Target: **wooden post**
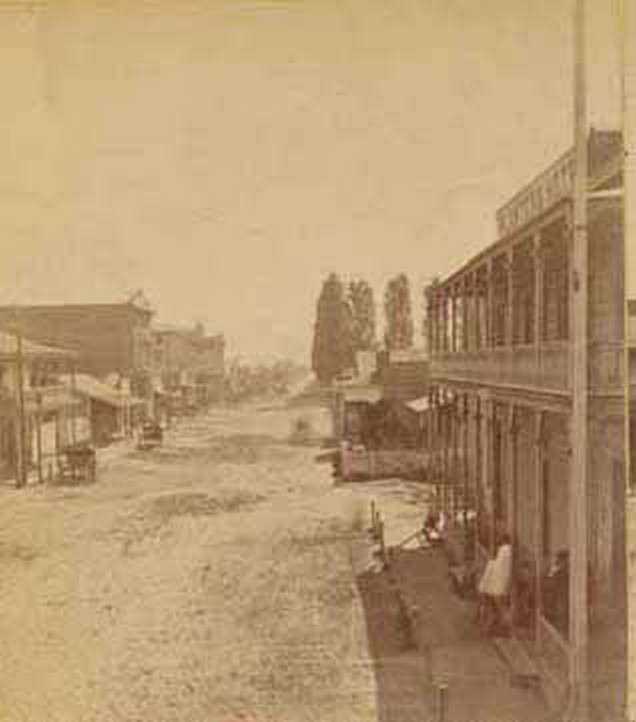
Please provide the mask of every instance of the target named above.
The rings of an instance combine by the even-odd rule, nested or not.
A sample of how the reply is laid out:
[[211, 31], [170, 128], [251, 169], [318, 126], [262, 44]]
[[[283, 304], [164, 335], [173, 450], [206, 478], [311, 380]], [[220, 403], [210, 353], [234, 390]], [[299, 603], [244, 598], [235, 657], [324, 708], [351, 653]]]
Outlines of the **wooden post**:
[[[633, 39], [636, 28], [636, 9], [630, 0], [622, 0], [620, 5], [622, 108], [624, 151], [623, 155], [624, 213], [624, 235], [625, 256], [624, 269], [633, 269], [636, 258], [636, 153], [636, 46]], [[630, 360], [629, 328], [630, 322], [625, 300], [636, 297], [634, 273], [625, 273], [624, 326], [625, 337], [623, 366], [624, 370], [625, 420], [625, 474], [626, 486], [627, 575], [628, 660], [627, 680], [636, 679], [636, 570], [636, 536], [633, 521], [636, 510], [636, 489], [630, 485], [633, 466], [636, 462], [634, 451], [630, 446], [631, 399], [629, 366]], [[631, 683], [627, 685], [627, 719], [636, 720], [636, 685]]]
[[509, 506], [509, 514], [508, 514], [510, 526], [509, 530], [512, 541], [513, 559], [512, 599], [513, 619], [517, 618], [515, 612], [517, 606], [517, 600], [514, 593], [515, 584], [514, 571], [519, 569], [519, 559], [517, 539], [518, 539], [518, 490], [517, 457], [517, 410], [514, 404], [510, 404], [508, 412], [508, 474]]
[[515, 298], [514, 289], [514, 275], [513, 271], [514, 265], [513, 261], [514, 257], [513, 252], [513, 246], [510, 245], [506, 254], [506, 268], [505, 268], [507, 283], [507, 300], [505, 323], [505, 346], [512, 348], [514, 345], [514, 324], [515, 320], [514, 315]]
[[460, 451], [461, 429], [463, 418], [459, 405], [459, 398], [455, 395], [453, 399], [452, 416], [453, 444], [453, 476], [452, 499], [452, 507], [453, 523], [457, 522], [457, 516], [460, 505], [460, 491], [463, 491], [463, 484], [460, 488]]
[[544, 310], [543, 293], [543, 267], [541, 247], [541, 235], [539, 232], [534, 235], [534, 261], [535, 277], [534, 292], [535, 298], [534, 321], [534, 327], [533, 331], [534, 339], [534, 345], [537, 352], [537, 360], [538, 362], [542, 340], [542, 323]]
[[443, 428], [442, 435], [442, 442], [443, 446], [442, 451], [442, 488], [443, 492], [442, 499], [442, 508], [446, 519], [448, 519], [448, 495], [449, 473], [448, 453], [449, 449], [449, 424], [448, 405], [446, 397], [446, 392], [444, 389], [444, 401], [441, 415]]
[[534, 477], [536, 506], [536, 514], [534, 528], [535, 574], [535, 645], [537, 653], [540, 653], [541, 642], [540, 633], [541, 627], [540, 622], [541, 618], [542, 606], [544, 564], [543, 553], [543, 529], [544, 507], [545, 501], [543, 497], [543, 427], [544, 413], [536, 410], [535, 417], [534, 439], [535, 443], [535, 473]]
[[483, 467], [482, 434], [482, 401], [479, 395], [476, 398], [475, 423], [476, 456], [475, 463], [475, 481], [476, 511], [476, 521], [475, 525], [478, 545], [480, 543], [483, 520], [481, 513], [481, 508], [483, 501], [483, 485], [482, 481]]
[[493, 306], [493, 290], [492, 286], [493, 278], [492, 268], [493, 268], [492, 258], [491, 257], [487, 260], [486, 271], [486, 314], [485, 312], [486, 325], [484, 337], [485, 339], [485, 346], [490, 347], [494, 346], [493, 333], [493, 315], [494, 311]]
[[470, 544], [469, 537], [469, 521], [468, 517], [469, 497], [469, 434], [470, 426], [469, 403], [469, 395], [464, 393], [462, 414], [463, 418], [463, 462], [462, 466], [463, 472], [463, 509], [464, 543], [464, 559], [468, 561]]
[[73, 446], [77, 443], [76, 416], [76, 404], [77, 396], [75, 363], [71, 362], [71, 413], [71, 436]]
[[495, 518], [494, 477], [493, 472], [494, 430], [494, 412], [492, 399], [485, 402], [485, 424], [484, 429], [486, 437], [484, 447], [484, 464], [485, 474], [484, 485], [488, 491], [488, 498], [490, 517], [489, 540], [489, 546], [488, 551], [491, 555], [495, 550], [496, 537]]
[[507, 459], [508, 463], [508, 486], [510, 493], [510, 504], [508, 512], [508, 520], [510, 524], [510, 530], [511, 535], [515, 540], [517, 529], [517, 425], [517, 410], [514, 404], [510, 404], [508, 411], [508, 455]]
[[36, 423], [36, 434], [37, 456], [37, 467], [38, 481], [41, 485], [44, 479], [43, 474], [42, 443], [42, 397], [41, 392], [38, 392], [36, 399], [37, 404]]
[[588, 611], [587, 584], [588, 555], [587, 534], [588, 460], [588, 279], [587, 192], [588, 174], [585, 47], [585, 0], [576, 0], [574, 23], [574, 87], [575, 165], [573, 216], [572, 270], [570, 283], [571, 311], [571, 387], [573, 403], [570, 433], [572, 452], [569, 491], [570, 591], [570, 681], [576, 702], [576, 720], [584, 722], [588, 719]]
[[26, 417], [24, 391], [24, 375], [22, 335], [20, 329], [16, 328], [15, 336], [16, 338], [16, 350], [15, 367], [18, 402], [18, 411], [16, 423], [17, 456], [16, 483], [16, 487], [20, 488], [26, 485], [27, 481], [26, 425]]

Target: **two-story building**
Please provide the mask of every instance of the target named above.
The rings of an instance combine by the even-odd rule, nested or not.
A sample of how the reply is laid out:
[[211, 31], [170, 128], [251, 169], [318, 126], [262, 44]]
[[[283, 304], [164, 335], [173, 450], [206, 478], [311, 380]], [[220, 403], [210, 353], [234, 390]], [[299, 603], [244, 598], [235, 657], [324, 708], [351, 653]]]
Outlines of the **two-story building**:
[[589, 468], [587, 488], [570, 477], [573, 424], [572, 351], [572, 308], [578, 282], [572, 263], [573, 243], [572, 194], [575, 162], [573, 152], [567, 153], [498, 211], [498, 239], [447, 277], [427, 289], [431, 388], [429, 400], [433, 415], [429, 439], [431, 473], [440, 480], [442, 502], [453, 519], [458, 510], [476, 515], [475, 529], [461, 513], [477, 557], [482, 563], [494, 550], [499, 533], [507, 532], [513, 540], [513, 589], [514, 637], [520, 649], [536, 662], [546, 690], [566, 705], [573, 670], [570, 643], [572, 623], [568, 592], [572, 577], [555, 590], [553, 569], [557, 559], [567, 564], [569, 551], [579, 542], [578, 530], [569, 523], [572, 490], [587, 498], [588, 615], [585, 619], [592, 719], [619, 719], [625, 693], [626, 656], [625, 651], [626, 607], [624, 417], [624, 253], [622, 201], [618, 190], [622, 183], [622, 143], [618, 133], [592, 131], [588, 141], [589, 165], [588, 199], [589, 287], [588, 318], [589, 348]]
[[75, 353], [77, 370], [102, 379], [116, 377], [129, 386], [132, 394], [150, 401], [152, 395], [151, 376], [153, 342], [150, 327], [154, 312], [145, 298], [141, 294], [137, 294], [128, 301], [121, 303], [0, 306], [0, 327], [15, 326], [27, 337], [39, 343], [67, 349]]

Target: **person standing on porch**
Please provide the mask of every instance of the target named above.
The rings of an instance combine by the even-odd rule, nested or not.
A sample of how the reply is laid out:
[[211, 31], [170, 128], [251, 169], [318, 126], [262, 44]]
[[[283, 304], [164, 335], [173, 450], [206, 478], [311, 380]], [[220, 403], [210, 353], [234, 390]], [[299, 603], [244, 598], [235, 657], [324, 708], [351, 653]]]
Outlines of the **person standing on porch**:
[[506, 626], [506, 612], [508, 604], [512, 571], [512, 548], [510, 536], [505, 532], [500, 538], [496, 554], [487, 564], [483, 575], [478, 587], [480, 598], [480, 618], [485, 625], [489, 634], [496, 634], [505, 630]]

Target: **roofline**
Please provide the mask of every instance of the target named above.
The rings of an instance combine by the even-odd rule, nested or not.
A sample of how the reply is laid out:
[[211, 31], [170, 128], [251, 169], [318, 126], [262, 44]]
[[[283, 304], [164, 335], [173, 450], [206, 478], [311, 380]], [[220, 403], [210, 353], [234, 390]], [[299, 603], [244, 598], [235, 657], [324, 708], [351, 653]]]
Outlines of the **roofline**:
[[[469, 272], [473, 271], [492, 254], [496, 254], [499, 249], [504, 249], [509, 243], [513, 243], [518, 239], [528, 236], [534, 227], [543, 223], [552, 216], [558, 216], [566, 208], [572, 204], [572, 196], [565, 196], [557, 201], [542, 213], [536, 216], [523, 225], [491, 242], [446, 276], [438, 279], [435, 284], [430, 284], [427, 288], [432, 290], [446, 288], [459, 280]], [[589, 197], [588, 202], [595, 202], [621, 203], [621, 198], [600, 198]]]
[[144, 314], [155, 315], [154, 309], [146, 309], [128, 301], [122, 302], [104, 303], [43, 304], [4, 304], [0, 305], [0, 312], [9, 311], [19, 313], [20, 310], [68, 309], [105, 308], [120, 308], [125, 307]]

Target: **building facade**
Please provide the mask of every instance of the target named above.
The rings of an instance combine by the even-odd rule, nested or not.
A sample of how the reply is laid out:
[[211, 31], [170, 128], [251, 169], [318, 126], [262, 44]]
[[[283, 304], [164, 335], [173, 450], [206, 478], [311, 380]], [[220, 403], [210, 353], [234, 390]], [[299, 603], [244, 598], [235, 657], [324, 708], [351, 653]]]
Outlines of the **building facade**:
[[77, 370], [99, 378], [118, 377], [130, 384], [133, 395], [148, 399], [151, 393], [152, 338], [150, 328], [153, 312], [146, 300], [138, 295], [124, 303], [103, 304], [49, 305], [0, 306], [0, 327], [17, 326], [25, 336], [39, 343], [65, 348], [75, 353], [77, 360]]
[[225, 380], [225, 341], [223, 335], [206, 335], [204, 328], [200, 323], [191, 328], [175, 327], [157, 327], [153, 329], [153, 364], [154, 376], [162, 390], [178, 394], [181, 404], [191, 408], [205, 406], [222, 400]]
[[63, 375], [73, 371], [75, 355], [61, 349], [47, 346], [22, 338], [13, 333], [0, 332], [0, 479], [15, 479], [22, 484], [31, 472], [36, 472], [40, 481], [56, 473], [58, 456], [63, 448], [90, 439], [90, 430], [85, 406], [61, 380]]
[[[499, 238], [456, 272], [427, 289], [432, 421], [428, 440], [431, 476], [440, 480], [441, 502], [452, 518], [463, 519], [478, 569], [493, 552], [502, 533], [512, 537], [514, 560], [512, 599], [514, 637], [520, 648], [537, 662], [546, 691], [561, 704], [566, 704], [572, 673], [570, 586], [568, 554], [578, 539], [569, 522], [572, 491], [586, 496], [588, 614], [586, 621], [591, 719], [620, 719], [625, 697], [626, 655], [625, 651], [626, 607], [624, 416], [624, 317], [622, 200], [615, 191], [621, 186], [621, 143], [619, 134], [593, 131], [589, 139], [588, 228], [589, 250], [589, 468], [587, 489], [570, 476], [573, 425], [572, 406], [572, 306], [578, 283], [572, 264], [573, 219], [572, 214], [573, 153], [566, 154], [498, 212]], [[558, 583], [555, 568], [563, 568]]]

